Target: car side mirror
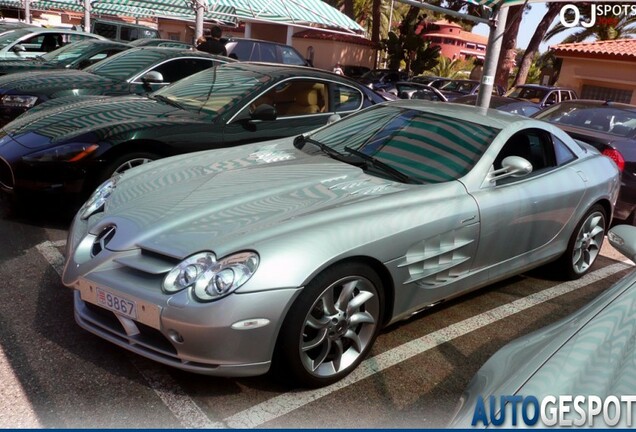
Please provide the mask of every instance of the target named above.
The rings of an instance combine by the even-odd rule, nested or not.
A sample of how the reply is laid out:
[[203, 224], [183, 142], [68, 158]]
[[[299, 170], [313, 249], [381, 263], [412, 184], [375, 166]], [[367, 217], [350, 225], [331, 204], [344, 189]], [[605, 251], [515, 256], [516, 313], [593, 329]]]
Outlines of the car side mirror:
[[250, 121], [271, 121], [276, 120], [277, 116], [277, 112], [275, 108], [268, 104], [261, 104], [255, 108], [252, 112], [250, 116]]
[[636, 227], [631, 225], [617, 225], [610, 229], [608, 233], [608, 239], [611, 245], [627, 258], [635, 262], [636, 262]]
[[502, 160], [502, 168], [491, 172], [489, 178], [490, 182], [495, 182], [510, 177], [522, 177], [531, 173], [533, 169], [532, 164], [524, 158], [517, 156], [508, 156]]
[[341, 118], [342, 117], [338, 114], [334, 113], [335, 114], [330, 115], [328, 119], [327, 120], [327, 125], [328, 125], [340, 120]]
[[26, 52], [26, 48], [21, 44], [15, 44], [11, 49], [15, 54], [20, 55], [20, 53], [25, 52]]
[[141, 79], [143, 83], [148, 84], [152, 84], [163, 83], [164, 79], [162, 74], [156, 71], [150, 71], [143, 75]]

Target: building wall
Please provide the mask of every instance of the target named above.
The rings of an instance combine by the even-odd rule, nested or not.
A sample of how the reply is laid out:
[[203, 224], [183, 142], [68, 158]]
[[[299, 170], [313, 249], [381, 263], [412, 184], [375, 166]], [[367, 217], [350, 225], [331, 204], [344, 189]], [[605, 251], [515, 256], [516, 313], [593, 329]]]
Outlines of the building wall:
[[349, 43], [339, 41], [304, 38], [293, 38], [293, 45], [303, 56], [308, 57], [308, 53], [309, 47], [313, 47], [314, 55], [313, 63], [315, 67], [323, 69], [331, 70], [338, 61], [342, 64], [366, 66], [373, 69], [375, 52], [373, 48], [357, 44]]
[[584, 85], [632, 91], [632, 94], [630, 103], [636, 105], [636, 67], [636, 60], [624, 61], [597, 59], [591, 59], [568, 57], [563, 57], [563, 61], [557, 83], [560, 86], [570, 87], [576, 90], [581, 96]]

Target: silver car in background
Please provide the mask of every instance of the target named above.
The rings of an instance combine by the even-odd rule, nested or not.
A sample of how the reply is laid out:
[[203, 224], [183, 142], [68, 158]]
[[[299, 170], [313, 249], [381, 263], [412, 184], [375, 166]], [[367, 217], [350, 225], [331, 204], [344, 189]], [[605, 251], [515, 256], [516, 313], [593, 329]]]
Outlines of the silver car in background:
[[[633, 427], [636, 423], [636, 343], [636, 272], [633, 271], [585, 307], [556, 323], [509, 343], [494, 354], [475, 375], [461, 399], [457, 414], [451, 421], [450, 426], [458, 428], [485, 427], [484, 422], [474, 421], [483, 417], [474, 414], [478, 399], [487, 400], [492, 396], [496, 398], [497, 410], [490, 413], [489, 406], [487, 416], [504, 422], [497, 427], [507, 428], [523, 426], [521, 414], [517, 413], [517, 425], [513, 424], [510, 405], [505, 408], [507, 415], [501, 413], [500, 396], [533, 396], [540, 401], [547, 397], [565, 395], [569, 398], [583, 397], [576, 410], [571, 399], [565, 405], [569, 410], [560, 421], [562, 425], [603, 427]], [[636, 261], [636, 226], [619, 225], [612, 228], [608, 235], [610, 243], [632, 261]], [[626, 403], [620, 412], [615, 411], [605, 418], [600, 411], [597, 415], [590, 415], [591, 402], [590, 395], [603, 401], [609, 398], [630, 398], [633, 406], [628, 411]], [[550, 422], [558, 419], [549, 418]]]
[[135, 353], [187, 371], [220, 376], [245, 376], [266, 373], [274, 361], [301, 386], [320, 386], [335, 382], [351, 372], [367, 355], [380, 329], [440, 302], [558, 259], [561, 276], [574, 279], [586, 273], [597, 257], [612, 215], [619, 183], [617, 166], [592, 148], [578, 143], [550, 124], [490, 110], [483, 113], [473, 107], [405, 100], [376, 106], [299, 137], [173, 157], [133, 169], [104, 183], [79, 211], [70, 230], [63, 283], [75, 290], [75, 317], [81, 327]]

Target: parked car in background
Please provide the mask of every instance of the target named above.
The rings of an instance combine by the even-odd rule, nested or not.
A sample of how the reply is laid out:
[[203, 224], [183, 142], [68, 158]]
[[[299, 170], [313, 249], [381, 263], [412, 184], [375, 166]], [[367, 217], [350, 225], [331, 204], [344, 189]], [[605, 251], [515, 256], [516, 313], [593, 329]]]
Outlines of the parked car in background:
[[242, 61], [252, 61], [304, 66], [310, 66], [306, 59], [294, 48], [288, 45], [273, 42], [254, 39], [238, 38], [233, 38], [225, 39], [225, 46], [229, 57]]
[[348, 65], [344, 64], [346, 65], [341, 65], [344, 75], [354, 79], [360, 79], [363, 75], [371, 70], [369, 67], [356, 65]]
[[592, 100], [573, 100], [560, 103], [536, 114], [535, 118], [553, 123], [574, 138], [592, 145], [615, 162], [622, 173], [621, 182], [621, 188], [615, 212], [615, 217], [632, 225], [636, 225], [636, 106], [625, 104]]
[[5, 127], [0, 143], [0, 188], [15, 197], [28, 192], [89, 193], [100, 183], [115, 173], [120, 173], [131, 167], [168, 156], [212, 148], [228, 147], [261, 140], [274, 139], [302, 133], [325, 125], [334, 114], [342, 116], [383, 101], [377, 94], [352, 80], [310, 68], [236, 62], [201, 72], [146, 97], [93, 98], [63, 98], [50, 101]]
[[129, 42], [129, 45], [135, 47], [150, 46], [167, 47], [171, 48], [190, 49], [194, 49], [194, 46], [192, 44], [185, 42], [167, 39], [149, 38], [142, 38]]
[[160, 38], [160, 34], [158, 30], [147, 26], [130, 23], [122, 21], [113, 21], [96, 18], [91, 21], [91, 32], [102, 36], [111, 40], [126, 42], [128, 42], [143, 38]]
[[0, 20], [0, 32], [4, 32], [15, 29], [20, 28], [27, 28], [38, 27], [38, 26], [20, 21], [14, 21]]
[[[576, 144], [567, 134], [550, 124], [490, 110], [485, 116], [466, 106], [404, 100], [377, 105], [305, 135], [170, 158], [132, 169], [102, 184], [78, 213], [69, 232], [63, 283], [74, 290], [75, 319], [81, 327], [123, 348], [162, 363], [196, 373], [223, 376], [263, 375], [274, 361], [286, 377], [303, 386], [322, 386], [335, 382], [353, 371], [369, 352], [380, 330], [432, 305], [557, 259], [562, 276], [574, 279], [587, 273], [598, 255], [618, 189], [618, 171], [612, 161]], [[217, 72], [247, 68], [238, 63], [217, 68]]]
[[563, 101], [578, 99], [576, 92], [574, 90], [560, 87], [548, 86], [533, 84], [517, 85], [509, 91], [505, 96], [527, 100], [531, 102], [539, 104], [543, 108], [557, 103]]
[[408, 80], [408, 73], [399, 71], [387, 69], [374, 69], [361, 76], [358, 81], [363, 84], [374, 90], [381, 90], [393, 93], [397, 96], [397, 91], [394, 84], [398, 81], [404, 81]]
[[[450, 102], [457, 98], [466, 95], [474, 95], [478, 93], [480, 86], [480, 82], [475, 80], [457, 79], [453, 79], [442, 84], [439, 89]], [[492, 90], [492, 95], [499, 96], [503, 95], [506, 91], [503, 87], [495, 85]]]
[[129, 48], [128, 49], [94, 65], [82, 70], [58, 70], [42, 72], [30, 72], [18, 75], [13, 74], [0, 77], [0, 125], [4, 125], [38, 104], [50, 99], [68, 96], [95, 95], [120, 95], [149, 93], [199, 71], [231, 60], [225, 57], [189, 50], [154, 47]]
[[94, 39], [89, 39], [82, 41], [69, 44], [50, 52], [37, 57], [25, 60], [0, 60], [0, 75], [4, 75], [16, 73], [22, 73], [32, 71], [39, 71], [59, 69], [81, 69], [89, 66], [122, 51], [130, 48], [129, 45], [108, 40]]
[[[632, 273], [619, 281], [582, 309], [551, 325], [515, 340], [497, 351], [476, 373], [460, 400], [457, 412], [448, 427], [465, 429], [486, 428], [482, 421], [473, 426], [478, 399], [487, 403], [491, 397], [496, 399], [496, 407], [491, 412], [487, 407], [485, 415], [503, 421], [495, 427], [503, 429], [534, 427], [525, 423], [521, 415], [515, 415], [517, 425], [513, 424], [513, 415], [506, 415], [501, 411], [500, 397], [517, 398], [516, 407], [522, 407], [523, 398], [533, 395], [540, 404], [546, 396], [562, 398], [569, 394], [569, 400], [561, 399], [568, 410], [560, 410], [563, 420], [559, 421], [559, 415], [551, 418], [557, 424], [549, 425], [538, 422], [535, 427], [562, 426], [567, 427], [566, 421], [575, 427], [614, 428], [621, 429], [634, 428], [634, 408], [623, 409], [621, 414], [603, 415], [601, 409], [607, 397], [614, 396], [620, 401], [621, 395], [633, 395], [636, 376], [634, 345], [636, 338], [636, 327], [634, 310], [636, 303], [636, 272]], [[636, 261], [636, 227], [624, 225], [612, 227], [607, 237], [612, 246], [632, 261]], [[596, 410], [587, 411], [591, 406], [590, 396], [598, 397], [600, 401], [597, 414], [592, 420], [588, 417]], [[573, 398], [584, 396], [585, 400], [574, 409]], [[559, 399], [547, 409], [559, 407]], [[539, 419], [539, 412], [531, 416]], [[509, 414], [511, 409], [504, 408]]]
[[414, 76], [408, 80], [416, 83], [423, 84], [433, 87], [437, 89], [441, 88], [443, 85], [452, 80], [451, 78], [438, 77], [436, 76], [418, 75], [420, 76]]
[[[528, 117], [538, 112], [542, 109], [538, 104], [523, 100], [493, 95], [490, 99], [490, 103], [489, 107], [502, 111], [525, 116]], [[477, 102], [477, 95], [468, 95], [455, 98], [452, 102], [467, 105], [475, 106]]]
[[437, 89], [424, 84], [421, 84], [410, 81], [399, 81], [395, 83], [398, 98], [403, 99], [415, 99], [435, 101], [440, 101], [444, 102], [447, 101], [446, 97]]
[[88, 39], [104, 39], [103, 37], [93, 34], [80, 32], [74, 30], [36, 27], [24, 27], [4, 32], [0, 34], [0, 59], [11, 59], [30, 58], [45, 54], [69, 43], [76, 42]]

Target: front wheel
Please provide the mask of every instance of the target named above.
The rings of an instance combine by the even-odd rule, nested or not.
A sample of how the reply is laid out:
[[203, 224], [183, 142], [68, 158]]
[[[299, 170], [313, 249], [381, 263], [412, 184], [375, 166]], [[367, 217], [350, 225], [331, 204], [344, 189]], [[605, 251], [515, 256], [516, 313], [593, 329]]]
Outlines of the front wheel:
[[605, 234], [607, 227], [607, 216], [604, 208], [600, 205], [596, 205], [591, 208], [579, 222], [576, 227], [569, 241], [567, 250], [561, 258], [559, 262], [559, 266], [562, 270], [567, 278], [573, 280], [581, 277], [588, 272], [591, 267], [600, 253]]
[[104, 180], [115, 175], [120, 174], [130, 169], [153, 161], [159, 158], [156, 154], [145, 152], [137, 152], [124, 155], [112, 161], [104, 171]]
[[383, 294], [381, 282], [377, 274], [366, 266], [354, 262], [331, 267], [320, 274], [306, 286], [291, 308], [283, 324], [277, 348], [278, 357], [284, 371], [291, 374], [292, 379], [303, 386], [316, 387], [327, 385], [339, 380], [351, 372], [364, 359], [374, 342], [382, 323], [383, 307]]

